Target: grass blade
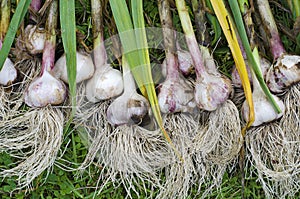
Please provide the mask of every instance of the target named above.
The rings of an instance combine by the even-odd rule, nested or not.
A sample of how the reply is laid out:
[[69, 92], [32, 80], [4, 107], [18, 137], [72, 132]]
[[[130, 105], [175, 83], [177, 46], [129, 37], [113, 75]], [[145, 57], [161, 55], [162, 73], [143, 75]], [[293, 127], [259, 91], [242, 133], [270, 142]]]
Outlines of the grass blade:
[[9, 25], [9, 27], [6, 35], [4, 39], [2, 47], [0, 51], [0, 70], [1, 70], [8, 55], [12, 45], [17, 31], [20, 25], [24, 18], [29, 6], [31, 2], [31, 0], [21, 0], [17, 6], [17, 7]]
[[[214, 38], [211, 43], [211, 45], [215, 45], [221, 36], [222, 31], [219, 23], [215, 16], [209, 13], [206, 13], [207, 18], [210, 23], [211, 24], [214, 31]], [[213, 9], [210, 1], [208, 0], [206, 0], [206, 6], [211, 10]]]

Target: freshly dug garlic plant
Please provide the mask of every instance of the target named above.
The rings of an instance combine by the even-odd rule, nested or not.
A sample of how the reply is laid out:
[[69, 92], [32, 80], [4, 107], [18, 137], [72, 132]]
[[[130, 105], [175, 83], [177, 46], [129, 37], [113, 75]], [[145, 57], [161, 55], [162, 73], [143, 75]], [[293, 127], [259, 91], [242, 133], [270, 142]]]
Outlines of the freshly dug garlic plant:
[[45, 29], [43, 28], [38, 27], [35, 25], [28, 25], [25, 29], [25, 34], [26, 40], [25, 45], [29, 53], [33, 55], [40, 53], [44, 52], [43, 51], [46, 38], [46, 36]]
[[123, 69], [123, 75], [124, 85], [125, 85], [123, 94], [114, 100], [108, 108], [107, 113], [107, 119], [109, 123], [113, 126], [118, 126], [126, 124], [137, 124], [141, 123], [143, 118], [148, 114], [150, 106], [146, 98], [136, 92], [135, 82], [131, 73], [129, 69], [128, 63], [126, 61], [124, 56], [122, 61]]
[[267, 74], [266, 79], [267, 84], [270, 90], [275, 93], [280, 93], [284, 92], [287, 88], [294, 84], [298, 83], [300, 80], [300, 56], [296, 55], [289, 55], [284, 53], [280, 55], [280, 56], [277, 60], [274, 65], [271, 66]]
[[0, 84], [5, 86], [11, 83], [16, 79], [17, 75], [17, 71], [14, 66], [13, 62], [8, 58], [7, 58], [4, 63], [3, 67], [0, 72]]
[[25, 93], [25, 103], [31, 107], [44, 107], [48, 105], [49, 104], [56, 105], [60, 104], [65, 100], [67, 93], [65, 84], [61, 81], [52, 76], [48, 71], [44, 71], [42, 75], [34, 80], [33, 81], [26, 90]]
[[43, 51], [42, 63], [41, 76], [33, 80], [29, 85], [25, 92], [25, 103], [32, 107], [44, 107], [49, 104], [53, 105], [57, 105], [61, 103], [65, 100], [67, 93], [65, 84], [61, 81], [52, 76], [51, 72], [53, 71], [55, 57], [56, 37], [55, 32], [57, 25], [58, 12], [57, 11], [57, 1], [54, 1], [50, 7], [46, 24], [47, 35]]
[[[281, 111], [281, 113], [277, 113], [268, 99], [261, 88], [257, 79], [254, 74], [253, 76], [252, 74], [253, 84], [253, 99], [254, 107], [255, 119], [252, 125], [253, 126], [258, 126], [262, 124], [270, 122], [274, 120], [278, 119], [283, 116], [285, 110], [285, 106], [284, 104], [277, 96], [273, 95], [272, 96], [279, 107]], [[246, 101], [243, 103], [242, 110], [242, 115], [246, 122], [248, 122], [249, 118], [249, 107], [247, 102]], [[267, 68], [270, 66], [266, 66], [262, 68]]]
[[160, 90], [158, 96], [158, 101], [160, 106], [160, 110], [164, 113], [187, 112], [192, 112], [196, 108], [196, 104], [194, 100], [193, 88], [181, 75], [178, 70], [178, 61], [175, 55], [169, 52], [166, 57], [165, 61], [167, 66], [166, 68], [167, 72], [167, 77], [165, 81], [159, 86]]
[[[77, 65], [76, 66], [76, 83], [79, 83], [92, 77], [95, 71], [93, 62], [91, 56], [87, 54], [79, 53], [81, 52], [76, 52]], [[56, 61], [55, 66], [53, 72], [54, 76], [61, 79], [62, 80], [66, 83], [68, 83], [68, 76], [66, 62], [66, 55], [64, 54]]]

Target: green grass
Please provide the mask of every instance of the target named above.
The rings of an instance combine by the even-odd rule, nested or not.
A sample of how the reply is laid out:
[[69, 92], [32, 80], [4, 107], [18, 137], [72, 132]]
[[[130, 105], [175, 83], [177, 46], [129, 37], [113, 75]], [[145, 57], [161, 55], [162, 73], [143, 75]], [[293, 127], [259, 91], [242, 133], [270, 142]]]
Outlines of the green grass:
[[[15, 179], [0, 179], [0, 195], [2, 199], [14, 198], [18, 199], [25, 198], [35, 199], [36, 198], [46, 199], [55, 198], [59, 199], [88, 198], [93, 198], [98, 191], [94, 189], [97, 185], [97, 177], [99, 170], [98, 165], [93, 165], [86, 171], [80, 175], [75, 171], [64, 171], [55, 164], [48, 176], [46, 171], [38, 178], [34, 180], [30, 191], [19, 190], [13, 191], [16, 187]], [[76, 0], [75, 4], [76, 24], [77, 31], [81, 34], [84, 42], [91, 49], [92, 42], [90, 5], [88, 0]], [[66, 133], [62, 147], [62, 152], [66, 146], [65, 154], [61, 157], [67, 161], [80, 163], [84, 160], [87, 150], [81, 140], [77, 132], [72, 130], [72, 125], [69, 130], [70, 133]], [[241, 198], [241, 184], [239, 168], [237, 168], [233, 171], [225, 174], [220, 190], [214, 190], [207, 198]], [[219, 67], [225, 75], [230, 76], [231, 69], [234, 63], [223, 35], [222, 39], [212, 47], [215, 48], [213, 55]], [[146, 26], [153, 27], [151, 26], [160, 27], [160, 21], [156, 4], [156, 0], [147, 0], [144, 5], [144, 12], [147, 17]], [[263, 190], [256, 178], [246, 179], [245, 194], [245, 198], [264, 198]], [[125, 198], [126, 194], [125, 188], [121, 186], [115, 187], [111, 181], [100, 194], [95, 198]], [[291, 29], [293, 23], [292, 16], [275, 5], [271, 4], [276, 17], [276, 20], [286, 26], [287, 29]], [[282, 34], [282, 38], [284, 45], [288, 52], [295, 52], [299, 53], [297, 46], [290, 38]], [[4, 153], [0, 153], [0, 169], [7, 168], [16, 160]], [[164, 52], [158, 49], [150, 49], [150, 57], [152, 63], [157, 63], [163, 60]], [[178, 15], [175, 9], [173, 11], [173, 19], [176, 29], [182, 32]], [[77, 37], [77, 48], [84, 48], [81, 42]], [[141, 193], [140, 198], [145, 197], [146, 193]], [[134, 193], [132, 193], [134, 198], [139, 197]], [[61, 45], [60, 37], [57, 44]], [[13, 6], [15, 9], [15, 1], [13, 1]], [[148, 190], [148, 195], [153, 190]], [[208, 30], [213, 31], [212, 26]], [[154, 190], [154, 195], [156, 194], [157, 190]], [[108, 36], [107, 29], [106, 30], [106, 36]], [[58, 49], [62, 49], [60, 45]], [[154, 46], [160, 44], [153, 44]], [[69, 166], [76, 167], [74, 165]]]

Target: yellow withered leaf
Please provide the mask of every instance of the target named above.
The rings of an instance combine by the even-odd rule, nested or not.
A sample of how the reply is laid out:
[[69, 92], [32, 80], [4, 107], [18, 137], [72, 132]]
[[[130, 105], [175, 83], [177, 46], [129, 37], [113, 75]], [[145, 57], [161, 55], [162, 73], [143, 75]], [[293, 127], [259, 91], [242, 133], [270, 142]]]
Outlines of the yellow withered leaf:
[[243, 137], [245, 135], [246, 129], [250, 127], [253, 122], [255, 118], [254, 112], [254, 108], [250, 83], [246, 68], [246, 65], [239, 46], [236, 34], [233, 28], [233, 24], [231, 19], [226, 9], [223, 1], [221, 0], [211, 0], [211, 3], [213, 7], [215, 13], [218, 19], [220, 24], [228, 43], [238, 71], [242, 84], [247, 102], [248, 103], [250, 112], [249, 113], [249, 120], [245, 127], [242, 130]]

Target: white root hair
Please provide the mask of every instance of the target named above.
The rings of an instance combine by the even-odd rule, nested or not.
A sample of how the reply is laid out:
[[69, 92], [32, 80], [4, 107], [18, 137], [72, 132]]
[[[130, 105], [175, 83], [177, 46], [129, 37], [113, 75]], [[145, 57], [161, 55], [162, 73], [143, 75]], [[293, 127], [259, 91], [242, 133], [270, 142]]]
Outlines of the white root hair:
[[[78, 108], [74, 120], [77, 129], [80, 129], [81, 136], [86, 140], [88, 149], [89, 150], [83, 163], [78, 169], [82, 171], [90, 165], [96, 160], [97, 164], [102, 168], [99, 174], [99, 182], [105, 182], [112, 181], [117, 184], [121, 183], [125, 188], [130, 199], [132, 191], [138, 194], [136, 185], [145, 186], [150, 184], [154, 187], [160, 186], [159, 171], [170, 162], [174, 155], [171, 149], [162, 134], [159, 130], [151, 131], [136, 125], [125, 125], [114, 127], [109, 124], [106, 117], [106, 111], [112, 100], [101, 102], [97, 104], [93, 104], [86, 102], [84, 84], [79, 86]], [[97, 187], [99, 192], [105, 187], [106, 183], [102, 183]]]
[[300, 136], [300, 83], [298, 83], [290, 88], [285, 94], [283, 98], [283, 99], [286, 109], [282, 119], [280, 120], [280, 124], [282, 128], [285, 132], [291, 132], [290, 136], [294, 136], [293, 138], [296, 142], [296, 140], [300, 140], [299, 134]]
[[277, 121], [272, 123], [268, 124], [251, 129], [246, 137], [246, 143], [251, 156], [247, 158], [250, 163], [248, 163], [256, 168], [258, 178], [261, 183], [265, 193], [268, 198], [282, 198], [291, 197], [300, 190], [299, 178], [300, 176], [300, 163], [299, 154], [300, 150], [299, 131], [297, 136], [293, 132], [285, 131]]
[[[163, 171], [165, 176], [165, 181], [162, 188], [161, 188], [157, 198], [186, 198], [191, 195], [192, 188], [199, 186], [204, 183], [205, 175], [205, 170], [203, 162], [197, 162], [198, 165], [196, 165], [194, 160], [193, 153], [193, 140], [196, 135], [200, 130], [201, 126], [198, 120], [190, 114], [177, 113], [175, 114], [169, 114], [164, 117], [164, 126], [167, 132], [169, 132], [173, 143], [181, 156], [183, 160], [180, 160], [177, 156], [173, 156], [170, 163], [166, 167]], [[199, 168], [202, 167], [202, 173], [197, 173], [197, 168]]]
[[[231, 100], [227, 100], [224, 104], [215, 111], [206, 114], [207, 120], [203, 119], [203, 116], [199, 117], [203, 127], [195, 137], [193, 143], [194, 157], [199, 175], [205, 173], [205, 177], [206, 185], [207, 186], [204, 193], [202, 193], [202, 198], [206, 197], [214, 188], [219, 188], [222, 182], [224, 173], [232, 168], [237, 162], [238, 155], [243, 144], [243, 138], [241, 132], [241, 124], [238, 109]], [[200, 163], [203, 162], [205, 166], [205, 171]]]
[[9, 107], [9, 95], [5, 90], [5, 88], [1, 86], [0, 89], [0, 120], [1, 122], [7, 120], [10, 116], [11, 112], [8, 110], [10, 110]]
[[243, 143], [243, 138], [241, 132], [241, 123], [238, 110], [231, 100], [227, 100], [222, 106], [215, 111], [210, 114], [209, 119], [209, 123], [207, 131], [207, 134], [209, 134], [217, 136], [210, 139], [215, 139], [216, 142], [213, 149], [207, 154], [207, 159], [214, 164], [225, 165], [229, 163], [233, 160], [237, 158]]
[[64, 117], [59, 109], [50, 106], [40, 109], [31, 109], [14, 118], [1, 122], [0, 131], [0, 151], [5, 152], [17, 160], [13, 165], [10, 165], [8, 169], [4, 169], [0, 172], [0, 176], [5, 178], [6, 177], [16, 176], [18, 184], [17, 189], [19, 189], [30, 186], [31, 182], [44, 171], [48, 168], [48, 173], [56, 158], [63, 140], [63, 129]]
[[[159, 188], [159, 192], [156, 198], [185, 198], [191, 195], [191, 191], [198, 187], [198, 194], [202, 191], [201, 187], [206, 187], [206, 191], [200, 195], [203, 199], [212, 189], [221, 183], [223, 175], [227, 167], [232, 166], [236, 160], [239, 151], [242, 144], [242, 140], [240, 122], [238, 111], [235, 105], [230, 101], [228, 101], [216, 111], [212, 113], [204, 112], [195, 117], [189, 114], [171, 114], [163, 116], [164, 127], [169, 134], [175, 147], [182, 157], [182, 161], [179, 159], [164, 138], [159, 130], [155, 131], [149, 131], [141, 127], [124, 125], [117, 127], [113, 127], [108, 124], [106, 117], [106, 111], [111, 101], [107, 101], [91, 105], [85, 101], [84, 93], [84, 87], [82, 84], [79, 88], [81, 94], [78, 100], [79, 107], [76, 114], [75, 121], [77, 129], [80, 129], [82, 136], [87, 142], [89, 151], [84, 162], [78, 170], [84, 170], [96, 160], [98, 165], [101, 169], [99, 176], [99, 182], [105, 182], [98, 186], [99, 191], [103, 190], [107, 182], [112, 181], [118, 186], [122, 184], [125, 188], [127, 192], [127, 197], [131, 198], [133, 193], [139, 195], [138, 190], [151, 184], [153, 188]], [[213, 179], [214, 183], [208, 183]], [[161, 179], [162, 174], [165, 179]]]

